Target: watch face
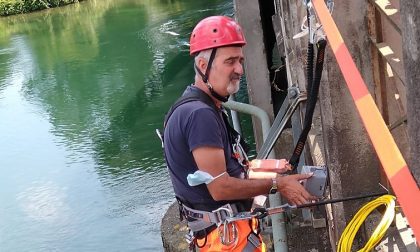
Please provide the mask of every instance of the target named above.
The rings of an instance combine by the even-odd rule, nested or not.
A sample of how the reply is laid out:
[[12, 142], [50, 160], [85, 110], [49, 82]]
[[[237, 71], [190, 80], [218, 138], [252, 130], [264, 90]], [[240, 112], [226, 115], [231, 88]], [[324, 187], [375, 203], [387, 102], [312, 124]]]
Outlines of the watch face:
[[277, 186], [277, 182], [275, 178], [272, 179], [273, 184], [272, 182], [272, 187], [270, 189], [269, 193], [272, 194], [278, 193], [277, 192], [277, 188], [278, 190]]
[[273, 194], [277, 193], [277, 189], [278, 188], [274, 187], [274, 184], [272, 188], [271, 188], [269, 193], [272, 194]]

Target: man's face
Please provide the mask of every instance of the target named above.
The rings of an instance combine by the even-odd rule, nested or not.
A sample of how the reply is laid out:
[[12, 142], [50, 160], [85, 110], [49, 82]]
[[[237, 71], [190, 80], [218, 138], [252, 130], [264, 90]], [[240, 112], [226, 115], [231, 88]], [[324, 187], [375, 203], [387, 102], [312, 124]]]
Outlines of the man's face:
[[217, 49], [216, 57], [214, 59], [210, 73], [209, 80], [213, 87], [216, 92], [223, 96], [225, 96], [236, 93], [239, 89], [240, 79], [243, 74], [243, 64], [244, 58], [243, 53], [241, 47], [222, 47]]

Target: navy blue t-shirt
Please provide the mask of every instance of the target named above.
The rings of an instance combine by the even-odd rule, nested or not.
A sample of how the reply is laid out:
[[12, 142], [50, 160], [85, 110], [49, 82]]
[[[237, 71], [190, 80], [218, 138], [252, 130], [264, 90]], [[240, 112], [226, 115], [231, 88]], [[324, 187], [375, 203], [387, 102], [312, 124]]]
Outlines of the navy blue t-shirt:
[[[215, 111], [215, 109], [200, 101], [192, 101], [181, 105], [175, 109], [167, 122], [164, 133], [164, 149], [169, 172], [176, 195], [193, 206], [202, 205], [212, 205], [215, 209], [227, 203], [214, 201], [209, 192], [205, 184], [194, 186], [189, 186], [187, 180], [187, 175], [196, 172], [198, 168], [193, 157], [192, 151], [197, 148], [202, 147], [215, 147], [223, 149], [225, 153], [227, 171], [230, 176], [240, 178], [243, 174], [243, 168], [232, 156], [232, 150], [229, 142], [228, 133], [222, 117], [222, 110]], [[204, 92], [193, 86], [189, 86], [184, 93], [193, 92]]]

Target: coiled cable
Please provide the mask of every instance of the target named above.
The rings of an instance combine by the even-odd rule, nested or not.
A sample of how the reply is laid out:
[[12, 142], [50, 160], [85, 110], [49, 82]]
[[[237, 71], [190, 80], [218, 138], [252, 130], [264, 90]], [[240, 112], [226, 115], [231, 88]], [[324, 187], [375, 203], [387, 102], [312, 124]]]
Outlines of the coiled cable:
[[352, 248], [353, 242], [356, 234], [360, 227], [373, 210], [382, 205], [386, 205], [386, 210], [380, 222], [373, 232], [371, 236], [368, 241], [362, 249], [358, 250], [360, 252], [367, 252], [372, 250], [381, 240], [385, 234], [390, 225], [394, 219], [395, 213], [395, 197], [391, 195], [384, 195], [374, 200], [369, 202], [362, 207], [356, 214], [344, 230], [340, 238], [337, 248], [337, 252], [350, 252]]

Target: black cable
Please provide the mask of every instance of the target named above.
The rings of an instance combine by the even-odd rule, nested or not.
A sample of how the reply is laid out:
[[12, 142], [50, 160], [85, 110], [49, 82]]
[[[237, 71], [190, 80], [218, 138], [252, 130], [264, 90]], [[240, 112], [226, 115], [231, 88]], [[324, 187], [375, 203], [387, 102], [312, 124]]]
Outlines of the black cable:
[[383, 192], [379, 192], [365, 195], [354, 196], [337, 199], [334, 199], [316, 202], [315, 203], [311, 203], [299, 205], [298, 204], [297, 208], [305, 208], [310, 207], [323, 205], [330, 204], [334, 203], [347, 201], [360, 199], [365, 198], [381, 196], [390, 193], [387, 191]]
[[[314, 46], [312, 42], [311, 44], [311, 40], [310, 36], [311, 36], [310, 32], [309, 33], [308, 45], [307, 50], [307, 63], [306, 61], [307, 78], [306, 89], [308, 93], [310, 93], [312, 89], [313, 78], [313, 74], [314, 54]], [[307, 15], [308, 31], [310, 31], [311, 27], [310, 24], [310, 12], [308, 8], [307, 10]]]
[[320, 79], [321, 81], [324, 60], [325, 50], [327, 42], [324, 38], [317, 42], [317, 58], [315, 68], [315, 75], [313, 79], [312, 84], [308, 92], [308, 98], [306, 106], [305, 118], [303, 128], [299, 138], [289, 162], [293, 168], [293, 169], [297, 168], [301, 154], [302, 154], [312, 123], [313, 115], [317, 101], [320, 84]]

